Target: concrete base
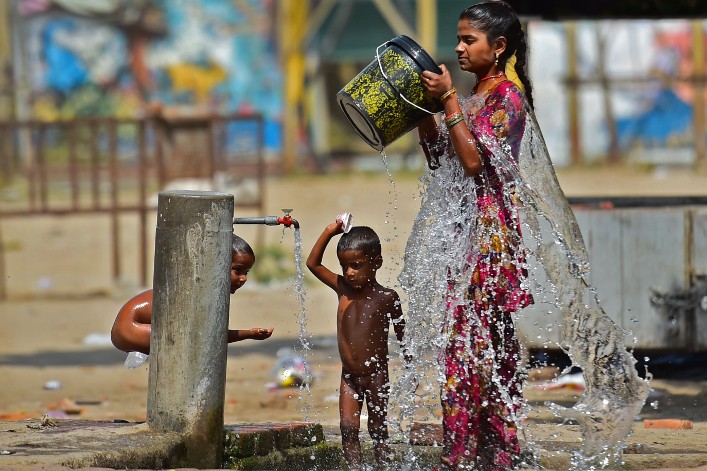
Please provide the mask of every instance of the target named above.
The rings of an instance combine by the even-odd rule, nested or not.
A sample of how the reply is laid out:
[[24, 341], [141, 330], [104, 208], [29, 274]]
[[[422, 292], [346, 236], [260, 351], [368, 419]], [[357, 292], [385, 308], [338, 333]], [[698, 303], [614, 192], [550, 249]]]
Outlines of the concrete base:
[[[133, 469], [170, 469], [185, 453], [183, 438], [179, 434], [151, 432], [145, 424], [113, 422], [45, 419], [46, 420], [0, 421], [0, 469], [23, 471], [88, 468]], [[256, 424], [227, 426], [225, 432], [224, 468], [233, 469], [246, 469], [295, 471], [316, 469], [320, 471], [345, 469], [338, 430], [324, 430], [320, 424], [297, 423], [293, 424]], [[649, 429], [637, 424], [624, 453], [625, 470], [653, 469], [707, 469], [707, 446], [692, 449], [684, 444], [695, 440], [685, 440], [686, 434], [707, 437], [707, 423], [696, 423], [692, 430]], [[560, 450], [575, 449], [578, 445], [578, 431], [571, 425], [543, 424], [532, 426], [539, 460], [539, 468], [547, 470], [569, 470], [569, 452]], [[439, 460], [440, 446], [391, 443], [396, 461], [408, 463], [413, 459], [420, 470], [431, 469]], [[362, 431], [362, 449], [367, 462], [373, 462], [372, 447], [366, 433]]]
[[0, 422], [0, 469], [10, 470], [56, 469], [63, 466], [73, 468], [98, 467], [132, 469], [162, 469], [168, 467], [173, 457], [184, 455], [183, 437], [175, 433], [157, 433], [150, 431], [145, 424], [114, 422], [48, 419], [43, 421], [34, 419], [14, 422]]

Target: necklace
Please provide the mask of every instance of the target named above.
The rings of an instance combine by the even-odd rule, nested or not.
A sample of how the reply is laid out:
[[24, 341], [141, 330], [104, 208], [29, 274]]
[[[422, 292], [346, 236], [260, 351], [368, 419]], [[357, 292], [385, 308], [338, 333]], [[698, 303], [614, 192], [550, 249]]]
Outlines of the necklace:
[[505, 75], [502, 71], [501, 73], [496, 74], [487, 76], [478, 80], [478, 83], [480, 83], [486, 80], [489, 80], [502, 77]]
[[493, 75], [489, 75], [478, 80], [473, 89], [474, 94], [475, 92], [476, 94], [482, 82], [488, 80], [499, 78], [505, 76], [504, 72], [503, 72]]

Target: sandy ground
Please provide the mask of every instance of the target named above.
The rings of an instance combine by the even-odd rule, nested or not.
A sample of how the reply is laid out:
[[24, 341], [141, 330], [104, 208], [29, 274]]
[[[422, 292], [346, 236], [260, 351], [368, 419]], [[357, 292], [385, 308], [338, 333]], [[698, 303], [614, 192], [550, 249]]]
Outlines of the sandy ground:
[[[125, 355], [104, 343], [117, 311], [126, 299], [139, 291], [135, 256], [136, 222], [126, 216], [122, 221], [123, 274], [118, 284], [111, 280], [108, 220], [98, 217], [75, 217], [0, 220], [0, 229], [6, 249], [6, 283], [10, 299], [0, 303], [0, 379], [0, 418], [39, 417], [48, 411], [57, 416], [138, 421], [145, 420], [148, 370], [146, 366], [130, 371], [122, 365]], [[335, 295], [306, 274], [305, 297], [306, 334], [314, 346], [306, 358], [317, 377], [309, 392], [271, 387], [278, 349], [298, 346], [300, 308], [290, 280], [268, 285], [251, 281], [231, 299], [230, 328], [275, 327], [273, 338], [262, 342], [247, 341], [229, 346], [225, 417], [226, 423], [313, 420], [335, 427], [338, 422], [337, 392], [340, 370], [335, 340]], [[394, 171], [391, 184], [385, 171], [328, 176], [299, 176], [269, 179], [266, 200], [267, 214], [278, 214], [281, 207], [295, 208], [293, 214], [300, 222], [305, 256], [323, 227], [342, 211], [352, 211], [356, 224], [371, 225], [384, 239], [384, 266], [379, 281], [394, 286], [406, 238], [419, 204], [416, 171]], [[567, 195], [707, 195], [707, 176], [686, 169], [604, 168], [560, 170], [559, 179]], [[707, 422], [707, 380], [656, 379], [652, 385], [654, 390], [641, 418], [676, 418]], [[292, 229], [265, 228], [265, 245], [278, 246], [290, 257], [294, 249]], [[541, 394], [531, 384], [526, 388], [528, 400], [538, 403], [547, 399], [571, 403], [578, 391], [568, 390]], [[256, 239], [255, 227], [236, 228], [249, 242]], [[332, 250], [324, 261], [336, 269]], [[237, 211], [237, 215], [255, 215], [250, 211]], [[706, 443], [703, 436], [694, 436], [698, 443]], [[398, 365], [395, 359], [391, 369], [395, 373]], [[55, 381], [59, 389], [47, 389]]]

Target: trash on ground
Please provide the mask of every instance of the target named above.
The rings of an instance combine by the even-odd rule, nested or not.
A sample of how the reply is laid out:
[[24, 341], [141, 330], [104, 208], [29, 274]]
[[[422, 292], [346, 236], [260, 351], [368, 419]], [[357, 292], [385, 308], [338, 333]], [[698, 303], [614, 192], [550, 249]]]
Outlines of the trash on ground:
[[62, 383], [60, 381], [56, 380], [51, 380], [44, 383], [44, 389], [49, 390], [57, 390], [61, 388], [62, 387]]
[[83, 345], [88, 346], [112, 346], [111, 336], [110, 333], [91, 333], [84, 337], [83, 341]]
[[584, 390], [586, 386], [583, 374], [581, 373], [565, 374], [556, 379], [539, 383], [535, 385], [535, 389], [546, 390], [557, 390], [561, 389], [580, 390]]
[[277, 353], [277, 361], [273, 371], [278, 387], [282, 388], [306, 386], [312, 383], [313, 379], [313, 375], [307, 363], [300, 355], [290, 348], [281, 348]]
[[[58, 402], [60, 403], [53, 403], [48, 405], [47, 408], [50, 412], [53, 411], [58, 411], [63, 412], [70, 415], [78, 415], [82, 413], [83, 409], [72, 400], [67, 398], [65, 398]], [[62, 416], [58, 418], [63, 418]]]
[[22, 412], [12, 412], [10, 413], [6, 413], [0, 414], [0, 420], [9, 421], [16, 421], [34, 418], [38, 415], [34, 413]]
[[139, 367], [149, 359], [149, 355], [144, 354], [140, 352], [129, 352], [124, 363], [124, 366], [130, 369], [134, 369]]
[[657, 420], [645, 419], [644, 422], [644, 428], [653, 428], [676, 429], [693, 429], [693, 422], [689, 420], [675, 419], [655, 419]]
[[45, 416], [46, 416], [53, 419], [68, 419], [69, 415], [65, 412], [61, 410], [47, 410], [45, 414]]
[[76, 400], [74, 401], [76, 405], [102, 405], [103, 401], [101, 400], [85, 399], [83, 400]]

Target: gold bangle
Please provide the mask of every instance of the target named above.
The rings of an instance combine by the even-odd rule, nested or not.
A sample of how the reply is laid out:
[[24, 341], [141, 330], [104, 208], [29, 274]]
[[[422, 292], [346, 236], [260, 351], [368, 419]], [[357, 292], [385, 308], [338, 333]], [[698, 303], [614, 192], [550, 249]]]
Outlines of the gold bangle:
[[457, 92], [456, 88], [452, 87], [451, 89], [446, 92], [440, 97], [440, 101], [444, 102], [446, 98], [447, 98], [453, 94], [457, 93]]

